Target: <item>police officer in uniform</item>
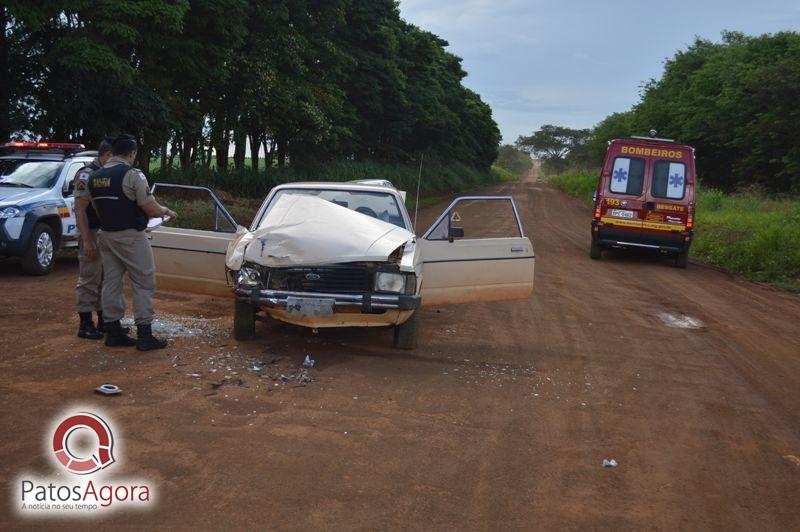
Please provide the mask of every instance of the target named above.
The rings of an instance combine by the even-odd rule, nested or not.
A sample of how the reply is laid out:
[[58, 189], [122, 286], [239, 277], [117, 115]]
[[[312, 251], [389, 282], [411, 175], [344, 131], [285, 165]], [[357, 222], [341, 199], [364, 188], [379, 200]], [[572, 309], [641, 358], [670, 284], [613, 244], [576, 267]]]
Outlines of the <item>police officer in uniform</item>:
[[[102, 306], [107, 346], [135, 346], [142, 351], [166, 347], [167, 342], [153, 336], [151, 326], [154, 314], [152, 299], [155, 288], [155, 270], [152, 251], [145, 230], [149, 218], [168, 216], [176, 218], [175, 212], [159, 204], [150, 192], [146, 177], [141, 170], [132, 167], [138, 147], [133, 136], [123, 135], [112, 141], [112, 156], [102, 168], [92, 173], [80, 194], [76, 193], [76, 205], [80, 201], [84, 208], [89, 200], [94, 207], [100, 220], [99, 245], [95, 248], [90, 240], [83, 239], [84, 250], [87, 256], [96, 256], [98, 248], [102, 260], [103, 268]], [[123, 289], [123, 276], [126, 271], [132, 284], [134, 316], [137, 329], [136, 341], [129, 337], [122, 329], [120, 322], [125, 310], [125, 301]]]
[[[76, 308], [80, 321], [77, 337], [89, 339], [103, 339], [103, 325], [102, 310], [100, 302], [100, 294], [102, 279], [102, 264], [98, 258], [91, 259], [84, 254], [83, 237], [79, 241], [78, 259], [79, 263], [79, 274], [76, 289]], [[86, 188], [90, 174], [101, 168], [111, 156], [112, 146], [104, 139], [100, 144], [98, 150], [98, 156], [90, 163], [77, 172], [73, 185], [74, 194]], [[86, 231], [96, 248], [97, 242], [97, 233], [99, 229], [99, 218], [90, 203], [85, 209], [87, 225], [81, 232]], [[98, 318], [98, 324], [95, 328], [92, 312], [97, 312]], [[76, 205], [76, 219], [78, 209]]]

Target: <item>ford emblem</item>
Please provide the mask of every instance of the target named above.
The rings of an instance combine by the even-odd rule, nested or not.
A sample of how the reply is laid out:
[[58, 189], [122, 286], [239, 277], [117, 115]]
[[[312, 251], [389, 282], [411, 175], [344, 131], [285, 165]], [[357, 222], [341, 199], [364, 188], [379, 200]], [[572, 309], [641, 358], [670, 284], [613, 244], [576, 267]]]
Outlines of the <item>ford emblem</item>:
[[320, 275], [312, 272], [306, 274], [305, 277], [308, 281], [317, 281], [321, 279]]

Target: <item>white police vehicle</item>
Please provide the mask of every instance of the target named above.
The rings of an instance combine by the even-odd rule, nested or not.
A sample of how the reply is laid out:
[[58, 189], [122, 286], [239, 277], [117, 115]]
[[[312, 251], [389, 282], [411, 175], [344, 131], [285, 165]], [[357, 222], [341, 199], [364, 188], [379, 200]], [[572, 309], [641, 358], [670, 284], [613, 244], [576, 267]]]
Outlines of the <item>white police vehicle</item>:
[[78, 243], [78, 233], [74, 211], [73, 182], [77, 171], [92, 161], [98, 153], [94, 151], [85, 151], [83, 143], [11, 142], [0, 145], [0, 199], [0, 256], [21, 256], [23, 272], [33, 275], [45, 275], [54, 268], [56, 250], [63, 247], [76, 247]]

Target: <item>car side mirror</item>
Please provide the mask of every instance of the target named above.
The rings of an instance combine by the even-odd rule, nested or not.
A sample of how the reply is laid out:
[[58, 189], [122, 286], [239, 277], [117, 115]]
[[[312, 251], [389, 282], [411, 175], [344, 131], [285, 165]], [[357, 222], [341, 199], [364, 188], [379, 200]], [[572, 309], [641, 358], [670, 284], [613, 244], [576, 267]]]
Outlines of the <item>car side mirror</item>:
[[65, 190], [63, 190], [63, 197], [67, 197], [72, 195], [74, 191], [74, 183], [70, 182]]
[[464, 229], [461, 227], [451, 227], [450, 230], [449, 241], [452, 242], [456, 238], [463, 238], [465, 235]]

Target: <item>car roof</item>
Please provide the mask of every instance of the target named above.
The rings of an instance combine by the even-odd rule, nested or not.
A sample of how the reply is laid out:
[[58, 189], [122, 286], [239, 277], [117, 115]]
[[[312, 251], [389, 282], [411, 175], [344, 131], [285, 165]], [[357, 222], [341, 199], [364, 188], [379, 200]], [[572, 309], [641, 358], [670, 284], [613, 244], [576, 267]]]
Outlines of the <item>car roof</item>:
[[382, 184], [378, 184], [351, 182], [320, 181], [318, 182], [300, 182], [286, 183], [276, 186], [275, 190], [291, 188], [314, 189], [329, 189], [353, 191], [358, 191], [392, 193], [399, 195], [399, 191], [393, 187]]

